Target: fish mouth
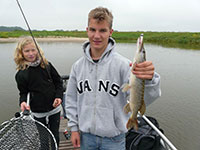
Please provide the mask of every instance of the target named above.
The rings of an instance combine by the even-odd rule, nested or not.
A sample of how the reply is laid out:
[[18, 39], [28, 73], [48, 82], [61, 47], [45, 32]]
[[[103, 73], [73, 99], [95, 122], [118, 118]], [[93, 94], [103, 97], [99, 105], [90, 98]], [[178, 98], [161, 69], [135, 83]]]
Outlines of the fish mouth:
[[138, 44], [137, 42], [138, 46], [138, 51], [141, 52], [143, 48], [143, 35], [142, 33], [138, 39]]

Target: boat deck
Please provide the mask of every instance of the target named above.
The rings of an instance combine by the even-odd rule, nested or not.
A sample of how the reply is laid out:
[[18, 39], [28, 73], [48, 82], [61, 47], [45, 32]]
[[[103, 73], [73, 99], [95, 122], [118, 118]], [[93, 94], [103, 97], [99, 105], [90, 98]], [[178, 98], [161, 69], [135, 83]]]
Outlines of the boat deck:
[[59, 150], [81, 150], [78, 148], [74, 148], [70, 140], [66, 140], [66, 139], [63, 133], [64, 133], [64, 132], [67, 127], [67, 119], [65, 119], [62, 117], [60, 121], [61, 121], [60, 124], [60, 130], [59, 128], [60, 137]]
[[[61, 117], [60, 124], [59, 132], [60, 136], [60, 138], [59, 149], [57, 150], [80, 150], [80, 148], [74, 148], [70, 140], [67, 140], [64, 135], [64, 132], [67, 127], [68, 129], [67, 124], [67, 119], [64, 119], [64, 117]], [[164, 144], [164, 148], [162, 143], [160, 146], [160, 150], [171, 150], [171, 149], [168, 145]]]

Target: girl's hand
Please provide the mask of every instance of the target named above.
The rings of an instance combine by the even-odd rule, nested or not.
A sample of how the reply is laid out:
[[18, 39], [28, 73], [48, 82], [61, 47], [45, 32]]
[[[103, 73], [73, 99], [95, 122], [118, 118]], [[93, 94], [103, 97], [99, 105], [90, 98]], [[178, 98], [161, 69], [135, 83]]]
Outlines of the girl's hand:
[[30, 106], [28, 106], [26, 102], [22, 102], [20, 105], [21, 111], [24, 112], [24, 110], [30, 110]]
[[62, 102], [63, 101], [59, 98], [55, 98], [53, 105], [54, 108], [55, 106], [55, 108], [61, 104]]

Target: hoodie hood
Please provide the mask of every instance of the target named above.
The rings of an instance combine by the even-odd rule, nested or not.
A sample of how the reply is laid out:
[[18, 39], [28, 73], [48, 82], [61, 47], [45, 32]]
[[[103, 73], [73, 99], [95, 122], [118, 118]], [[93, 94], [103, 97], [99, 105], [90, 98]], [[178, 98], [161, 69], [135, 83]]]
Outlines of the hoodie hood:
[[[99, 60], [99, 62], [101, 62], [105, 60], [106, 60], [106, 59], [112, 51], [113, 51], [116, 44], [115, 40], [111, 37], [109, 39], [107, 48], [105, 50]], [[83, 45], [84, 56], [90, 61], [93, 62], [93, 61], [90, 54], [90, 42], [88, 41], [86, 41]]]

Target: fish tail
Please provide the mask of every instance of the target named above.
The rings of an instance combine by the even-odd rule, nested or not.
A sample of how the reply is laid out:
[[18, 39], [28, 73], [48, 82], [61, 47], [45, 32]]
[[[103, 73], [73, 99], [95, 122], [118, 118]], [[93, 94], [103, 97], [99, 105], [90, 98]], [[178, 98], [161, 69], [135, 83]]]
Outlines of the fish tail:
[[137, 119], [135, 119], [129, 118], [129, 119], [126, 125], [127, 129], [134, 128], [136, 130], [138, 130], [138, 123]]

